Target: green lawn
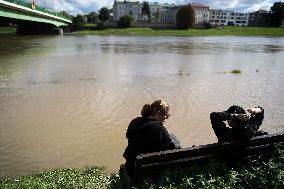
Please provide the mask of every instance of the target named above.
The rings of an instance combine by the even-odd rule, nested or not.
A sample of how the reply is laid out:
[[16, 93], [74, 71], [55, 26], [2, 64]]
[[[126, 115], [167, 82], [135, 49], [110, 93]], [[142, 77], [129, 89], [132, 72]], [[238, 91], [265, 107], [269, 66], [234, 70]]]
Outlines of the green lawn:
[[226, 26], [222, 28], [206, 29], [190, 29], [186, 30], [172, 29], [163, 29], [141, 28], [127, 28], [123, 29], [117, 28], [111, 28], [92, 30], [86, 30], [73, 32], [72, 34], [85, 35], [125, 35], [130, 36], [128, 35], [139, 36], [227, 36], [231, 35], [238, 36], [284, 36], [284, 28], [275, 28], [253, 27], [242, 27]]

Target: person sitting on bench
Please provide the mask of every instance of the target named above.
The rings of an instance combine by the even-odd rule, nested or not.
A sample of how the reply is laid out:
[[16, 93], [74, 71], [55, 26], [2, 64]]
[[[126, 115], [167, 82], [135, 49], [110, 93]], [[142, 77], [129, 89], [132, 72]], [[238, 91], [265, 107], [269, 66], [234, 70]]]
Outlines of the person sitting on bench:
[[142, 117], [138, 117], [132, 120], [129, 125], [127, 130], [126, 137], [128, 140], [128, 144], [123, 155], [126, 160], [125, 167], [131, 177], [135, 170], [135, 160], [137, 155], [147, 153], [173, 149], [177, 148], [181, 148], [180, 143], [174, 135], [170, 135], [167, 130], [163, 125], [165, 121], [169, 116], [170, 107], [167, 103], [162, 100], [157, 100], [150, 104], [145, 104], [142, 109], [141, 112]]
[[[221, 112], [211, 112], [210, 116], [212, 127], [218, 139], [218, 142], [226, 142], [238, 140], [245, 140], [250, 139], [255, 136], [269, 134], [260, 130], [258, 133], [258, 130], [261, 125], [264, 118], [264, 109], [260, 106], [248, 109], [247, 111], [251, 114], [247, 115], [244, 109], [240, 106], [232, 105], [228, 110]], [[227, 122], [229, 126], [228, 128], [224, 122], [224, 121], [228, 121]]]

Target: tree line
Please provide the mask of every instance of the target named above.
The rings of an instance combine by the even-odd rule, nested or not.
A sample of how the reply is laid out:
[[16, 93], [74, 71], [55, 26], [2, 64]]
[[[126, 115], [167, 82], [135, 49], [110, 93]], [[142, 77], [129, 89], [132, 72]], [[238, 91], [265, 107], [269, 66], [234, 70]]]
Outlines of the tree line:
[[[111, 19], [111, 14], [110, 16], [111, 11], [107, 7], [103, 7], [97, 12], [91, 12], [85, 15], [79, 14], [75, 16], [71, 15], [72, 21], [72, 27], [71, 25], [72, 30], [78, 30], [84, 26], [87, 23], [97, 24], [98, 26], [103, 27], [105, 22]], [[191, 5], [187, 5], [182, 7], [181, 7], [177, 14], [176, 19], [177, 27], [187, 29], [193, 26], [195, 22], [195, 12]], [[278, 27], [282, 25], [284, 21], [284, 2], [275, 2], [266, 16], [267, 18], [267, 26]], [[125, 15], [121, 17], [117, 23], [118, 27], [130, 27], [133, 22], [133, 18], [130, 12], [130, 15]], [[149, 22], [152, 21], [150, 9], [148, 2], [143, 2], [142, 9], [142, 15], [147, 17]], [[154, 15], [154, 20], [157, 21], [160, 15], [158, 11]], [[62, 15], [70, 16], [66, 11], [62, 11]]]

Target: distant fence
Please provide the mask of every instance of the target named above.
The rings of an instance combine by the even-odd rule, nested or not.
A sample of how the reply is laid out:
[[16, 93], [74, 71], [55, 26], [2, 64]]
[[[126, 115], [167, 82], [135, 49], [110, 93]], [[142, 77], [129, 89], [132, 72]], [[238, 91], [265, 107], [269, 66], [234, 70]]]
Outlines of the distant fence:
[[[43, 12], [49, 14], [59, 17], [66, 19], [71, 21], [71, 17], [70, 17], [59, 12], [57, 12], [51, 11], [37, 5], [35, 6], [35, 10]], [[20, 0], [4, 0], [4, 1], [19, 5], [24, 7], [31, 8], [32, 8], [32, 3], [30, 3]]]

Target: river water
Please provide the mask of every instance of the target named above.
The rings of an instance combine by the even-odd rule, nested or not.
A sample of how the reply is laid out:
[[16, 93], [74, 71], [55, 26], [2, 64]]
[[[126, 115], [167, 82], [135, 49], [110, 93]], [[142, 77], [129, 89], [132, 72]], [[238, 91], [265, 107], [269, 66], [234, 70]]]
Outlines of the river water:
[[[260, 104], [265, 110], [265, 118], [261, 128], [271, 133], [284, 132], [284, 38], [272, 37], [125, 37], [109, 36], [105, 37], [93, 36], [47, 36], [25, 37], [0, 37], [0, 174], [12, 176], [27, 174], [40, 170], [48, 170], [56, 168], [73, 167], [80, 168], [91, 165], [104, 166], [108, 172], [118, 171], [120, 164], [124, 162], [122, 155], [127, 143], [125, 135], [128, 124], [134, 117], [139, 116], [142, 106], [160, 98], [164, 99], [172, 106], [171, 115], [165, 124], [169, 131], [177, 136], [184, 147], [217, 142], [216, 138], [210, 126], [209, 114], [213, 111], [222, 111], [234, 104], [248, 108]], [[242, 74], [231, 74], [232, 69], [240, 69]]]

